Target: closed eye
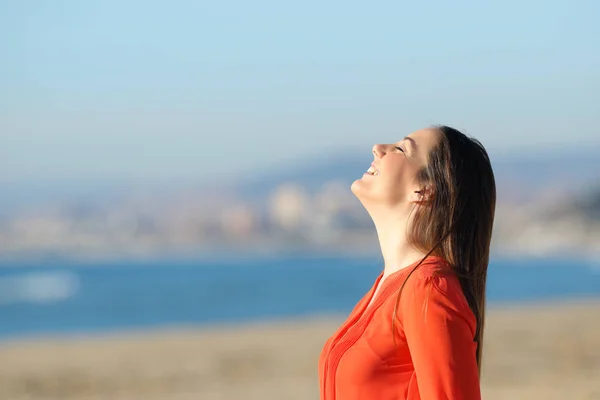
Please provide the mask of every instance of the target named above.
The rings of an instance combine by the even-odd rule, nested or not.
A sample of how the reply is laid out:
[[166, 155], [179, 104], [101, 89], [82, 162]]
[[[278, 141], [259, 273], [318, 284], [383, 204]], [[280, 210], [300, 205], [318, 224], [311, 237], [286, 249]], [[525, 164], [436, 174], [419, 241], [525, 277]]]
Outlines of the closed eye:
[[396, 149], [404, 153], [405, 151], [403, 148], [399, 146], [395, 146]]

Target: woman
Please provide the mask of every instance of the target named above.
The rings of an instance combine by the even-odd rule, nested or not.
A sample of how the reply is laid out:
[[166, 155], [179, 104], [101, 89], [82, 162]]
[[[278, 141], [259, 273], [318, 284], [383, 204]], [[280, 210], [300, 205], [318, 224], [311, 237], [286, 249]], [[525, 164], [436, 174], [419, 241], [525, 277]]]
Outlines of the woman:
[[495, 206], [495, 180], [487, 153], [479, 142], [450, 127], [442, 126], [417, 131], [395, 144], [374, 145], [374, 161], [363, 177], [353, 183], [352, 190], [374, 221], [384, 261], [384, 270], [376, 280], [372, 288], [356, 306], [346, 321], [325, 344], [319, 362], [321, 400], [480, 399], [479, 375], [481, 366], [482, 344], [485, 309], [485, 286]]

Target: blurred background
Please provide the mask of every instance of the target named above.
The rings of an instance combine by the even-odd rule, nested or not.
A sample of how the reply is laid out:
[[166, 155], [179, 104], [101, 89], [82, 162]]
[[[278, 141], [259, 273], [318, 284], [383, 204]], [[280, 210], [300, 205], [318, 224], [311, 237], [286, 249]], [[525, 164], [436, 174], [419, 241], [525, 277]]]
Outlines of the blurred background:
[[322, 345], [373, 282], [382, 266], [373, 223], [348, 188], [370, 166], [372, 144], [394, 142], [413, 131], [432, 124], [451, 125], [481, 140], [490, 153], [497, 180], [498, 202], [488, 282], [489, 305], [483, 377], [485, 399], [600, 399], [600, 45], [600, 4], [590, 1], [419, 2], [140, 1], [3, 1], [0, 5], [0, 399], [317, 399], [317, 359]]

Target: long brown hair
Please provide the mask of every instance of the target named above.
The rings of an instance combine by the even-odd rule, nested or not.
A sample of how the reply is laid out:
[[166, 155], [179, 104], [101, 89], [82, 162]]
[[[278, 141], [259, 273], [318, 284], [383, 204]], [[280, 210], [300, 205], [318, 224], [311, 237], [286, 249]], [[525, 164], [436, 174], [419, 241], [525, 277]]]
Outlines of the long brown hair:
[[[451, 265], [459, 281], [470, 308], [476, 317], [477, 327], [474, 340], [477, 344], [476, 358], [479, 371], [481, 367], [485, 313], [486, 281], [496, 200], [496, 190], [495, 179], [488, 154], [480, 142], [467, 136], [456, 129], [445, 126], [435, 126], [441, 137], [438, 145], [429, 153], [427, 165], [416, 176], [417, 183], [428, 188], [431, 193], [426, 206], [419, 207], [415, 212], [411, 231], [407, 232], [410, 244], [424, 253], [439, 256]], [[396, 312], [402, 290], [411, 274], [420, 266], [426, 257], [411, 270], [399, 291], [393, 316], [392, 327], [396, 319]]]

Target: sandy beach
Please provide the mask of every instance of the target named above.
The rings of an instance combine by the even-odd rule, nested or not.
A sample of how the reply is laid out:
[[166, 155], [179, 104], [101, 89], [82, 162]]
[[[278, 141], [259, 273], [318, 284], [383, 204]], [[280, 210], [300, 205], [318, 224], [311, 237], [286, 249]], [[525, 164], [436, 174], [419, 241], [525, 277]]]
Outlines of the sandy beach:
[[[323, 343], [341, 321], [341, 316], [203, 328], [180, 328], [150, 332], [122, 333], [91, 337], [49, 338], [0, 342], [0, 400], [58, 399], [63, 400], [129, 399], [220, 400], [318, 399], [316, 367], [317, 359]], [[511, 399], [600, 399], [600, 300], [584, 302], [491, 308], [488, 313], [482, 386], [483, 398], [488, 400]]]

